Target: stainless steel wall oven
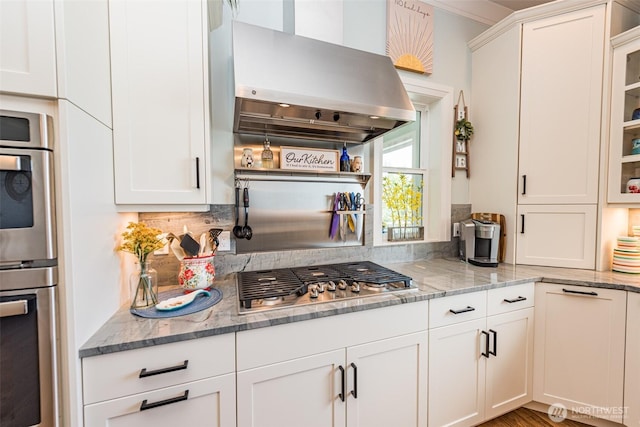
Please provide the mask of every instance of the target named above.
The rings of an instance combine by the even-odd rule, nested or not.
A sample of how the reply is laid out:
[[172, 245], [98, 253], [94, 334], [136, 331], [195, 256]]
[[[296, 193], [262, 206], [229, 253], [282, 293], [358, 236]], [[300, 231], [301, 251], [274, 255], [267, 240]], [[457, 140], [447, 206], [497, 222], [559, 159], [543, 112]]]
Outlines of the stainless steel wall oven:
[[57, 394], [57, 259], [53, 181], [53, 153], [52, 118], [43, 114], [0, 110], [0, 423], [3, 427], [46, 426], [58, 426]]

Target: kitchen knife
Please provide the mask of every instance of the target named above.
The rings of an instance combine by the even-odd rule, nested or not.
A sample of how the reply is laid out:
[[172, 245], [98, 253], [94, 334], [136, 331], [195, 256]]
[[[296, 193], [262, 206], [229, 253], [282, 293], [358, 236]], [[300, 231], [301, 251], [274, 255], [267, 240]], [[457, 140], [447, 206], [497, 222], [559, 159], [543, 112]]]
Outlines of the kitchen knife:
[[[364, 214], [360, 213], [361, 214], [355, 214], [356, 220], [356, 237], [359, 242], [362, 235], [363, 228]], [[364, 205], [361, 204], [362, 197], [359, 192], [356, 198], [355, 193], [351, 193], [352, 200], [354, 208], [354, 210], [359, 211], [364, 209]]]
[[[347, 224], [351, 232], [355, 233], [356, 219], [356, 218], [355, 214], [350, 213], [347, 218]], [[349, 192], [344, 193], [344, 194], [346, 198], [346, 209], [352, 211], [350, 210], [354, 210], [354, 207], [353, 198], [351, 197]]]
[[334, 239], [338, 230], [339, 222], [339, 218], [341, 216], [337, 214], [337, 209], [338, 211], [340, 193], [336, 193], [334, 196], [333, 210], [330, 228], [329, 237], [332, 239]]

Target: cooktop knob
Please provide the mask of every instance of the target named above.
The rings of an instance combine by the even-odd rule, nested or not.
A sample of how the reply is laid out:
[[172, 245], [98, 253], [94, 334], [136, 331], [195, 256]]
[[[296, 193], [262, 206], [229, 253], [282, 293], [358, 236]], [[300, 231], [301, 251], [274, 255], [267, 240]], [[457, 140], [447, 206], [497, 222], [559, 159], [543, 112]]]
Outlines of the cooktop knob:
[[327, 291], [334, 292], [336, 291], [336, 286], [335, 282], [331, 281], [329, 281], [327, 285]]
[[347, 284], [345, 280], [341, 279], [338, 283], [338, 288], [341, 290], [346, 290], [348, 285]]
[[310, 298], [314, 299], [318, 298], [319, 294], [318, 295], [318, 290], [316, 286], [315, 286], [310, 289]]
[[316, 286], [316, 288], [319, 293], [323, 293], [325, 291], [324, 284], [325, 283], [318, 283]]
[[351, 287], [351, 292], [355, 293], [359, 293], [360, 291], [360, 284], [357, 282], [353, 282], [353, 283]]

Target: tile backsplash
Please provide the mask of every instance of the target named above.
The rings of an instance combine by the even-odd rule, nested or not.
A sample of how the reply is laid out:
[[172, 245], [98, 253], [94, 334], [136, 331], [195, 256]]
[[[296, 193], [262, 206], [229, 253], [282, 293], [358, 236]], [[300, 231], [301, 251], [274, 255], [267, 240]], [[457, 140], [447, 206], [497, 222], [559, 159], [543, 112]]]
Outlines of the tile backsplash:
[[[241, 271], [249, 271], [274, 268], [295, 267], [306, 265], [368, 260], [375, 262], [397, 262], [450, 257], [456, 257], [458, 253], [458, 237], [448, 242], [413, 243], [404, 245], [384, 246], [372, 246], [371, 224], [365, 223], [365, 243], [361, 246], [296, 250], [235, 254], [235, 241], [232, 236], [230, 252], [218, 252], [214, 263], [217, 275]], [[224, 230], [231, 230], [235, 224], [234, 205], [212, 205], [209, 212], [195, 213], [140, 213], [138, 219], [165, 232], [172, 232], [177, 235], [182, 234], [184, 224], [188, 225], [190, 231], [196, 236], [212, 228], [220, 228]], [[169, 285], [176, 284], [179, 268], [179, 261], [170, 253], [169, 255], [154, 255], [150, 257], [157, 272], [160, 285]], [[471, 214], [471, 205], [465, 204], [451, 205], [452, 224], [469, 218]], [[366, 218], [372, 218], [371, 212], [367, 212]]]

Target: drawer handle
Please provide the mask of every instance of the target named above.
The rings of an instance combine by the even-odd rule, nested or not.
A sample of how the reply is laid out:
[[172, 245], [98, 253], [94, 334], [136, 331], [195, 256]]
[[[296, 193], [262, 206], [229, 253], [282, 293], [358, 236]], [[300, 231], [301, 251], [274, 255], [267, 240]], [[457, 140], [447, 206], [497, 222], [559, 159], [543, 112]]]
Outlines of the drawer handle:
[[513, 299], [504, 299], [503, 301], [507, 303], [515, 303], [524, 301], [528, 298], [520, 296], [519, 296], [517, 298]]
[[454, 314], [460, 314], [472, 311], [476, 310], [474, 309], [476, 308], [469, 306], [466, 307], [466, 308], [458, 310], [450, 309], [449, 311]]
[[164, 368], [152, 371], [147, 371], [146, 367], [140, 371], [139, 378], [142, 378], [172, 372], [180, 370], [187, 369], [188, 365], [188, 360], [185, 360], [183, 364], [171, 367]]
[[176, 397], [150, 403], [148, 403], [147, 399], [143, 400], [143, 401], [140, 407], [140, 411], [148, 410], [154, 408], [187, 400], [189, 394], [189, 390], [185, 390], [183, 395]]
[[592, 296], [597, 296], [599, 295], [595, 292], [591, 291], [592, 292], [583, 291], [579, 291], [567, 289], [563, 288], [562, 291], [566, 293], [573, 294], [585, 295]]
[[337, 366], [341, 372], [341, 393], [338, 395], [343, 403], [345, 400], [345, 391], [346, 387], [345, 378], [345, 371], [342, 365]]

